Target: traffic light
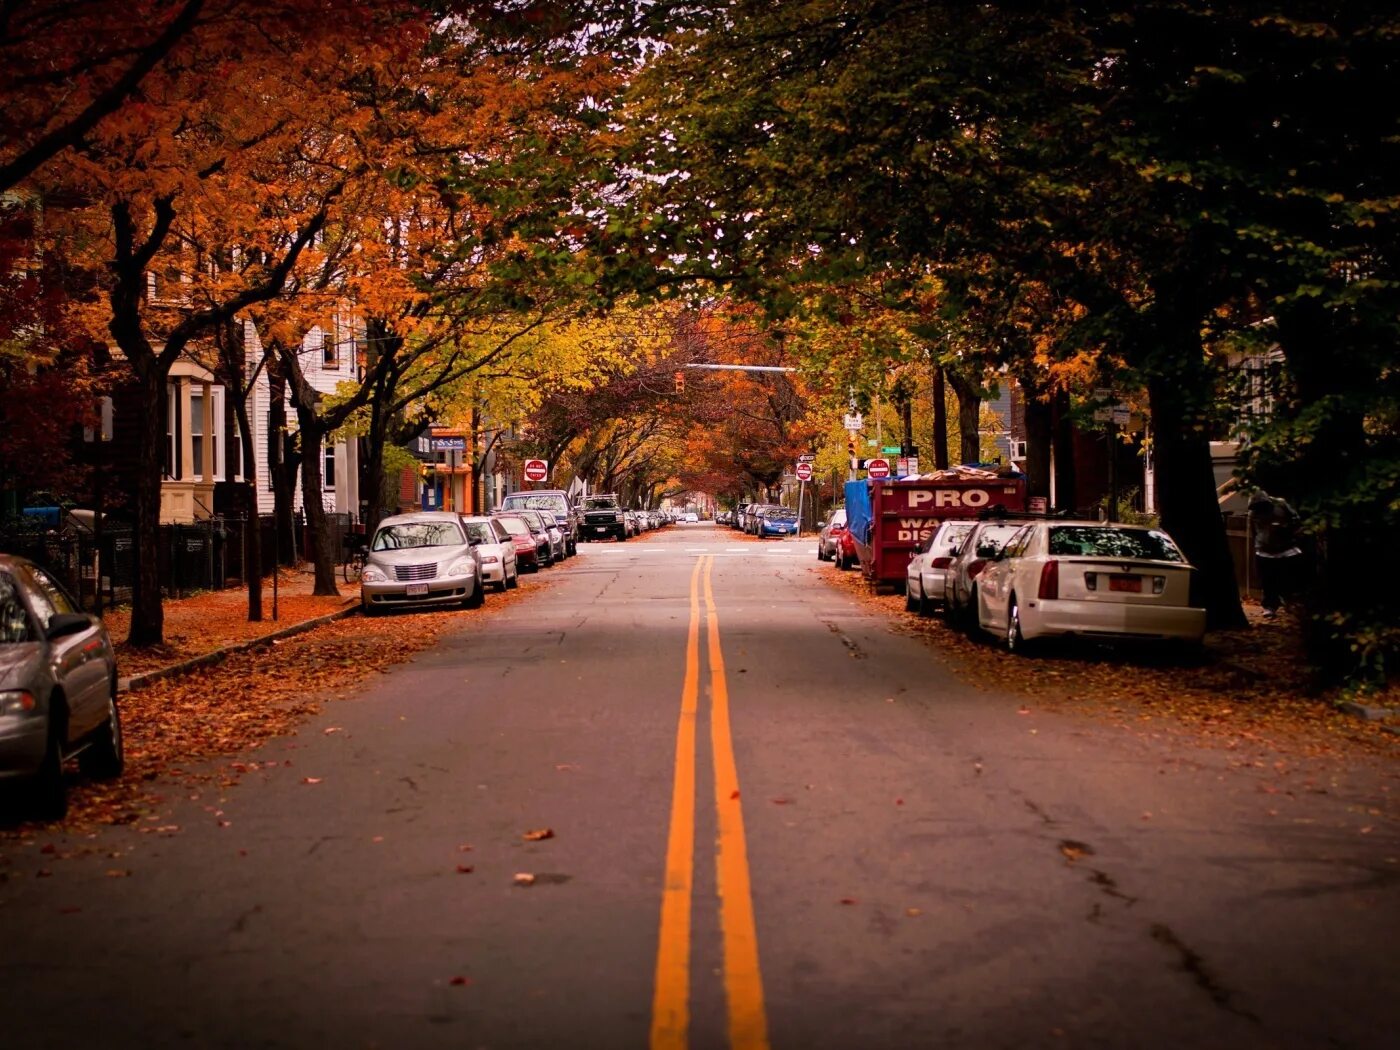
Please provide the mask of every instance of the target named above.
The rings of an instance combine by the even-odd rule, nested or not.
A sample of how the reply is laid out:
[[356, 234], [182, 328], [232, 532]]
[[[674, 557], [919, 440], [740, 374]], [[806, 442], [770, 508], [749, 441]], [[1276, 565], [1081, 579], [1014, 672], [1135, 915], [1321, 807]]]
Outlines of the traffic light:
[[676, 393], [681, 394], [685, 392], [685, 378], [683, 370], [676, 370], [674, 374], [674, 388]]
[[848, 457], [854, 459], [857, 455], [855, 435], [852, 435], [848, 437]]

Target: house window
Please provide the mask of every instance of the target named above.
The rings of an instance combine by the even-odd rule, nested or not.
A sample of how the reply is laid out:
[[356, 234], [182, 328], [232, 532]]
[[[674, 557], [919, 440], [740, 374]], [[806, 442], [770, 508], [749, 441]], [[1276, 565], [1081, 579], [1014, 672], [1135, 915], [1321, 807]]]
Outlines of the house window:
[[323, 487], [327, 490], [334, 490], [336, 486], [335, 473], [335, 451], [334, 446], [327, 445], [324, 449], [324, 469], [323, 476], [324, 482]]
[[222, 443], [221, 423], [224, 417], [224, 391], [221, 387], [211, 388], [211, 405], [207, 412], [201, 387], [191, 387], [190, 435], [192, 450], [193, 473], [195, 478], [202, 478], [204, 443], [208, 439], [212, 444], [213, 480], [224, 481], [223, 465], [220, 459], [220, 451]]
[[167, 385], [166, 421], [166, 438], [164, 454], [163, 475], [167, 478], [176, 478], [179, 464], [178, 450], [176, 437], [177, 433], [178, 405], [177, 397], [178, 389], [175, 385]]
[[322, 336], [323, 369], [333, 370], [339, 368], [339, 351], [333, 335], [324, 332]]

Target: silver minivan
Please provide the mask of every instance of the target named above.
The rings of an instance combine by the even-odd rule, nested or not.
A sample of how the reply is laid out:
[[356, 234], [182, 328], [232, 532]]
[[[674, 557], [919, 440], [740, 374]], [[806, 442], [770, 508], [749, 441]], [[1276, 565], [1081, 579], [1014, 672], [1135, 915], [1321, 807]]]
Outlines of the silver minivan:
[[462, 526], [460, 515], [452, 512], [416, 512], [384, 518], [377, 528], [370, 544], [361, 580], [361, 606], [366, 615], [399, 607], [456, 605], [474, 609], [483, 603], [485, 594], [482, 568]]

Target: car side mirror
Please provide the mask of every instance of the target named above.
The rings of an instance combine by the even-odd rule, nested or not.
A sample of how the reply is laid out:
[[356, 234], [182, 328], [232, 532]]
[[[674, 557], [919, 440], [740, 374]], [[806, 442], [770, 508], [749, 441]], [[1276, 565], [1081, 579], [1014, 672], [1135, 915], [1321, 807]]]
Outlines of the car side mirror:
[[77, 613], [62, 613], [51, 616], [46, 631], [46, 637], [51, 640], [82, 632], [94, 626], [95, 619], [87, 614]]

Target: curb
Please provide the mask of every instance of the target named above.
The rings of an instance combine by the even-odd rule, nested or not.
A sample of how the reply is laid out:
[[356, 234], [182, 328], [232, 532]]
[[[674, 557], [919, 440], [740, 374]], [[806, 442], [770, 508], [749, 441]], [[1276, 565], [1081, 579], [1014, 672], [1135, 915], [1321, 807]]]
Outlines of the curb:
[[336, 612], [295, 624], [256, 638], [233, 644], [193, 658], [162, 668], [120, 679], [118, 683], [118, 694], [143, 689], [163, 679], [179, 676], [202, 667], [222, 662], [227, 656], [259, 647], [281, 639], [296, 635], [360, 612], [360, 604], [356, 602]]

